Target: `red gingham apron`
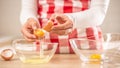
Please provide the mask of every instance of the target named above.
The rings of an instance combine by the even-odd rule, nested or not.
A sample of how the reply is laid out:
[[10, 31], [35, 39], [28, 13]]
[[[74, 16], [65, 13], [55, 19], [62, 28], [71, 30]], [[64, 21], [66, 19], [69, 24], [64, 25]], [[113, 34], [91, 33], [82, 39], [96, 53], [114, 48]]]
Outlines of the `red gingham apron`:
[[[44, 18], [50, 18], [51, 14], [56, 13], [56, 12], [59, 13], [70, 13], [83, 11], [89, 9], [90, 1], [91, 0], [38, 0], [38, 11], [39, 17]], [[69, 35], [61, 36], [56, 35], [58, 34], [48, 33], [50, 34], [46, 37], [51, 39], [48, 40], [51, 42], [57, 42], [59, 43], [58, 46], [56, 53], [70, 53], [70, 54], [74, 53], [69, 42], [69, 39], [74, 38], [81, 37], [85, 37], [89, 39], [101, 39], [101, 29], [98, 27], [90, 27], [83, 29], [80, 31], [78, 29], [74, 29]], [[43, 23], [40, 22], [41, 26], [42, 26]], [[94, 48], [94, 46], [89, 46], [92, 48]], [[88, 46], [90, 44], [89, 42]], [[76, 5], [77, 3], [77, 7]], [[57, 5], [59, 6], [56, 6]]]

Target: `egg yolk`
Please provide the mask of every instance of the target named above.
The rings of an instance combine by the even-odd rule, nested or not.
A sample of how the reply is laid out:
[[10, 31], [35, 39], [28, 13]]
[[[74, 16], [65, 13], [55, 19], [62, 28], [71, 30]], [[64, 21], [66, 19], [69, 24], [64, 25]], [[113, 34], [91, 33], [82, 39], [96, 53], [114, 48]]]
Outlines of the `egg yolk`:
[[37, 29], [35, 30], [34, 31], [34, 35], [38, 37], [39, 38], [40, 38], [44, 37], [45, 33], [43, 29]]
[[90, 57], [90, 59], [96, 59], [100, 60], [101, 59], [101, 55], [99, 54], [92, 54]]

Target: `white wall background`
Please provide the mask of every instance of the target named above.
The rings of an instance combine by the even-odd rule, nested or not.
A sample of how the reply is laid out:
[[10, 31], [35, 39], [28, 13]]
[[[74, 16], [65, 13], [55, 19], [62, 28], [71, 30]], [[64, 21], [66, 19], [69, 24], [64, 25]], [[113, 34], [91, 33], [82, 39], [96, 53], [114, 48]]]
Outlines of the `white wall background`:
[[[19, 20], [19, 16], [21, 5], [21, 0], [0, 0], [0, 35], [19, 35], [20, 33], [21, 24], [20, 24]], [[103, 23], [102, 27], [103, 32], [107, 33], [106, 32], [116, 33], [120, 33], [120, 29], [119, 31], [120, 27], [120, 6], [119, 8], [120, 4], [120, 0], [111, 0], [109, 7], [108, 12], [104, 21], [104, 25]]]
[[108, 32], [115, 33], [120, 33], [120, 0], [110, 0], [110, 3], [107, 14], [102, 26], [102, 29], [104, 33]]
[[0, 0], [0, 35], [16, 35], [20, 34], [21, 23], [20, 25], [19, 21], [19, 17], [20, 11], [21, 0]]

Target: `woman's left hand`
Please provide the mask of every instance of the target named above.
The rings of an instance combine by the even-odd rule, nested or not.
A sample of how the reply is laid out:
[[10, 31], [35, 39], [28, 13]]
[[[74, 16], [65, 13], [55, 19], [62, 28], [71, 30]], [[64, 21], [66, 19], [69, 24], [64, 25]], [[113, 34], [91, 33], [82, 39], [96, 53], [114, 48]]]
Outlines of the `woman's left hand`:
[[68, 30], [72, 29], [73, 25], [73, 23], [71, 19], [69, 19], [69, 17], [63, 14], [53, 14], [50, 19], [50, 20], [54, 20], [57, 24], [58, 25], [54, 25], [52, 28], [52, 32], [56, 33], [60, 35], [64, 35], [69, 33], [70, 31]]

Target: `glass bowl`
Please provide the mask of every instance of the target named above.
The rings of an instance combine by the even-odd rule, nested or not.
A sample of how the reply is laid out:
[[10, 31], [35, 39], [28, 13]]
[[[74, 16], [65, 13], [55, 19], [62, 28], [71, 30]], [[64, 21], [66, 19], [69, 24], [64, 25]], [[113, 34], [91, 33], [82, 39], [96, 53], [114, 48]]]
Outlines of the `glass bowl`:
[[94, 40], [83, 38], [76, 38], [70, 39], [70, 43], [74, 51], [80, 58], [83, 62], [88, 63], [101, 63], [101, 61], [105, 63], [105, 62], [109, 62], [110, 63], [115, 64], [115, 63], [120, 65], [120, 61], [117, 60], [120, 60], [120, 34], [118, 33], [105, 33], [107, 34], [103, 34], [103, 38], [100, 40]]
[[104, 66], [103, 64], [104, 68], [116, 68], [120, 67], [120, 60], [119, 62], [120, 58], [120, 33], [106, 33], [108, 34], [104, 34], [103, 37], [104, 40], [103, 45], [104, 45], [103, 47], [104, 49], [103, 54], [103, 58]]
[[97, 40], [92, 40], [84, 38], [73, 38], [75, 39], [70, 39], [70, 43], [74, 51], [83, 62], [88, 63], [100, 63], [101, 59], [102, 49], [101, 41]]
[[58, 43], [53, 43], [49, 42], [44, 39], [44, 41], [39, 40], [35, 42], [31, 42], [27, 41], [24, 39], [17, 39], [13, 41], [13, 46], [16, 52], [16, 53], [21, 61], [24, 63], [37, 64], [42, 63], [46, 63], [50, 61], [50, 60], [54, 55], [57, 48]]

